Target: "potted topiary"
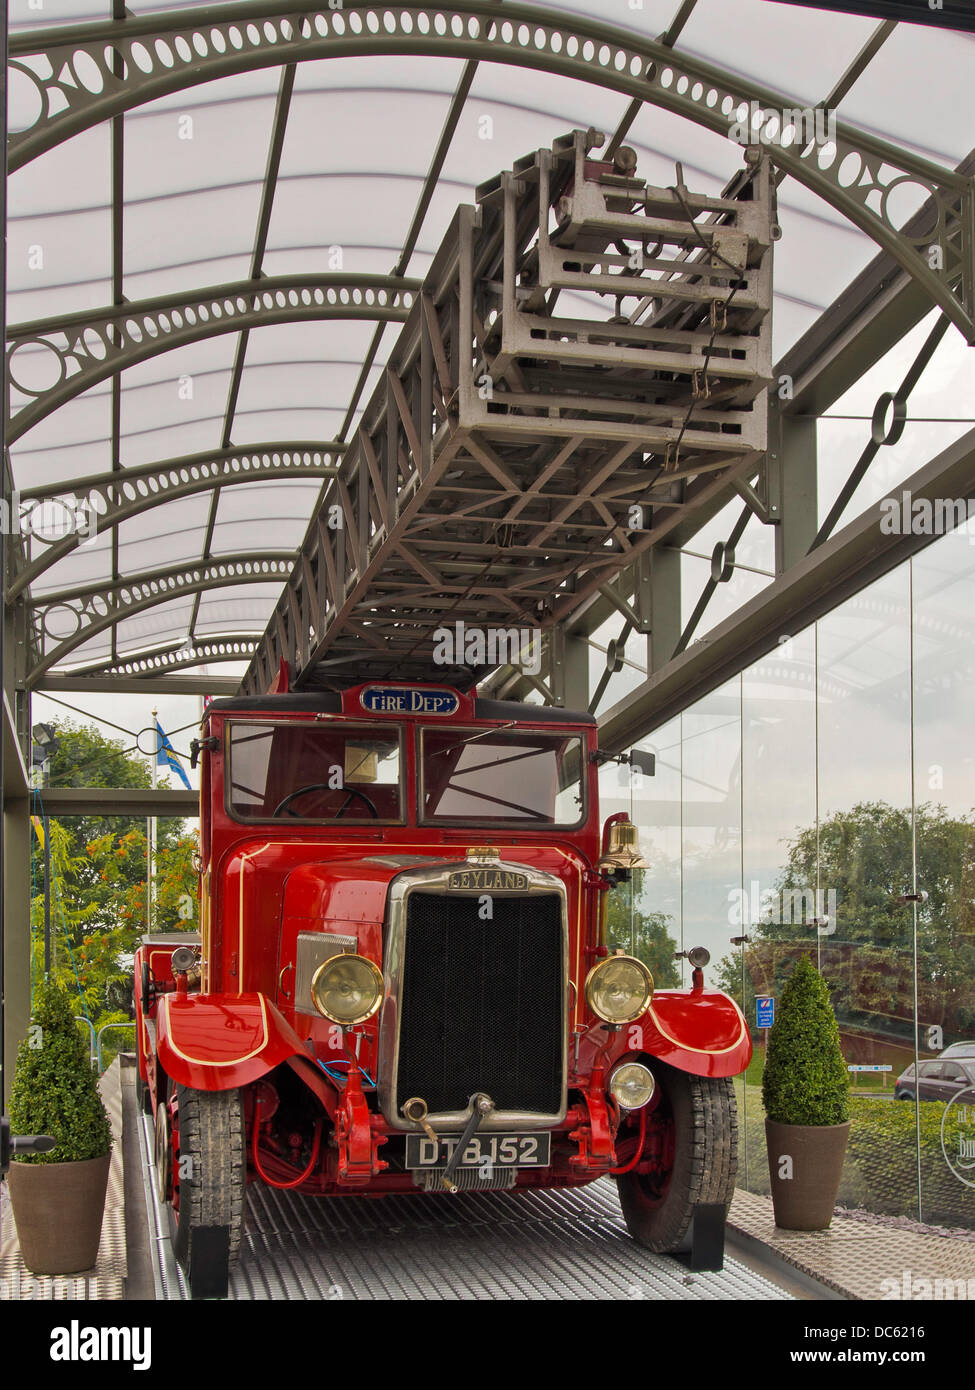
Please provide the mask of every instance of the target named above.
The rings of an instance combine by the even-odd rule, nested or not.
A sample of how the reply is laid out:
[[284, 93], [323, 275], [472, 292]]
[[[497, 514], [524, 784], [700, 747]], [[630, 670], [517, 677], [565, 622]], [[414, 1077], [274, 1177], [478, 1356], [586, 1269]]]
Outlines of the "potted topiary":
[[783, 991], [777, 1019], [769, 1034], [763, 1081], [769, 1171], [776, 1225], [795, 1230], [824, 1230], [829, 1227], [840, 1182], [849, 1132], [849, 1080], [841, 1050], [838, 1029], [826, 982], [807, 956], [799, 958]]
[[66, 992], [54, 984], [44, 984], [38, 992], [31, 1030], [19, 1048], [16, 1073], [10, 1097], [10, 1118], [14, 1134], [48, 1134], [57, 1140], [52, 1151], [15, 1158], [8, 1175], [11, 1202], [24, 1263], [35, 1274], [70, 1274], [91, 1268], [97, 1259], [111, 1154], [111, 1129], [84, 1041], [78, 1030]]

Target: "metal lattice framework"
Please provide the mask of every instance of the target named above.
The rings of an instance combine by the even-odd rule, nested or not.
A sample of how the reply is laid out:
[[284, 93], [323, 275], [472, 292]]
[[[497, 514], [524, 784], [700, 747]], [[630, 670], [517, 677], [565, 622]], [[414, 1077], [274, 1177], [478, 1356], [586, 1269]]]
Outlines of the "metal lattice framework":
[[[777, 165], [846, 215], [913, 274], [971, 342], [975, 339], [975, 286], [971, 269], [975, 213], [972, 181], [845, 123], [836, 123], [835, 140], [820, 142], [783, 135], [782, 113], [802, 108], [793, 99], [651, 41], [579, 16], [565, 17], [537, 7], [506, 3], [502, 16], [488, 0], [458, 0], [451, 5], [345, 3], [337, 9], [290, 0], [279, 0], [64, 28], [13, 38], [10, 48], [13, 71], [35, 92], [33, 121], [11, 141], [10, 167], [14, 170], [56, 143], [114, 115], [191, 85], [262, 67], [327, 58], [387, 54], [439, 56], [501, 62], [591, 82], [677, 114], [725, 136], [746, 112]], [[896, 208], [907, 191], [932, 199], [937, 216], [920, 239], [910, 240], [898, 227]], [[941, 258], [924, 254], [932, 243], [941, 247]]]
[[30, 608], [38, 655], [36, 664], [27, 676], [33, 686], [44, 673], [98, 633], [156, 605], [188, 595], [224, 587], [259, 583], [266, 584], [284, 580], [294, 563], [291, 552], [252, 552], [222, 556], [203, 564], [170, 566], [132, 575], [108, 588], [101, 582], [48, 593], [31, 601]]
[[[654, 519], [687, 508], [686, 483], [754, 463], [765, 448], [765, 391], [770, 379], [772, 192], [769, 164], [756, 155], [718, 198], [649, 186], [624, 154], [615, 162], [595, 157], [603, 136], [579, 130], [480, 188], [477, 207], [460, 207], [325, 501], [300, 558], [243, 685], [250, 691], [265, 688], [283, 658], [305, 683], [345, 662], [351, 671], [381, 653], [378, 670], [430, 672], [433, 634], [448, 615], [476, 616], [479, 624], [549, 624], [634, 560], [634, 510]], [[556, 310], [559, 294], [570, 288], [591, 300], [592, 317]], [[553, 207], [560, 213], [557, 231], [548, 229]]]
[[[268, 481], [334, 477], [345, 446], [339, 443], [323, 444], [305, 441], [285, 441], [201, 453], [140, 467], [74, 479], [71, 485], [75, 495], [93, 516], [98, 530], [117, 529], [124, 521], [171, 500], [219, 488]], [[39, 553], [28, 562], [27, 558], [7, 586], [8, 597], [13, 600], [46, 571], [85, 542], [84, 534], [76, 529], [48, 540], [40, 528], [32, 533]], [[27, 514], [50, 499], [66, 500], [64, 484], [51, 484], [21, 491], [18, 497]]]
[[279, 323], [336, 319], [404, 322], [419, 282], [397, 278], [326, 274], [317, 276], [264, 278], [256, 288], [251, 280], [210, 288], [190, 294], [160, 297], [109, 308], [10, 326], [6, 333], [12, 345], [7, 354], [8, 411], [7, 440], [13, 443], [57, 408], [98, 383], [139, 362], [208, 337]]
[[117, 662], [96, 662], [73, 669], [73, 675], [78, 677], [111, 676], [121, 681], [129, 677], [150, 677], [194, 668], [204, 664], [247, 660], [252, 656], [257, 645], [257, 639], [253, 633], [226, 633], [195, 641], [185, 641], [146, 648]]

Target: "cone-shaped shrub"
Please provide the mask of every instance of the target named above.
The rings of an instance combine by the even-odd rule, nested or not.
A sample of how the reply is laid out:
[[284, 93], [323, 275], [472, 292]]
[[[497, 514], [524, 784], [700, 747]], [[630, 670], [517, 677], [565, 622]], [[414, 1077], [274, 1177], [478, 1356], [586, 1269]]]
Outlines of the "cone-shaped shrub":
[[839, 1033], [827, 985], [811, 961], [803, 955], [796, 964], [782, 994], [776, 1021], [770, 1032], [763, 1078], [763, 1100], [768, 1119], [781, 1124], [820, 1126], [843, 1124], [849, 1119], [849, 1081], [840, 1045]]
[[72, 1014], [71, 1002], [64, 990], [53, 984], [44, 984], [38, 991], [31, 1029], [19, 1048], [16, 1073], [10, 1097], [10, 1119], [13, 1135], [46, 1134], [56, 1138], [57, 1146], [48, 1153], [21, 1157], [17, 1161], [37, 1164], [71, 1162], [105, 1156], [111, 1148], [110, 1123], [99, 1093], [87, 1049]]

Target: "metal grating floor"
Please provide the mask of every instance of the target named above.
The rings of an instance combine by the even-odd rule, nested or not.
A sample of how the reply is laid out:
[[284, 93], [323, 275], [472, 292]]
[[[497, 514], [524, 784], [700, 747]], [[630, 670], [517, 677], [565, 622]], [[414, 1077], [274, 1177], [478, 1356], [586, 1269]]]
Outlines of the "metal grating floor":
[[[602, 1180], [575, 1192], [463, 1194], [453, 1198], [414, 1197], [308, 1199], [254, 1184], [248, 1191], [247, 1224], [241, 1259], [232, 1276], [230, 1298], [237, 1300], [673, 1300], [789, 1300], [790, 1293], [730, 1257], [721, 1273], [691, 1273], [675, 1260], [642, 1251], [626, 1234], [613, 1182]], [[183, 1300], [187, 1292], [148, 1182], [158, 1298]], [[147, 1163], [151, 1136], [143, 1130], [143, 1159]]]

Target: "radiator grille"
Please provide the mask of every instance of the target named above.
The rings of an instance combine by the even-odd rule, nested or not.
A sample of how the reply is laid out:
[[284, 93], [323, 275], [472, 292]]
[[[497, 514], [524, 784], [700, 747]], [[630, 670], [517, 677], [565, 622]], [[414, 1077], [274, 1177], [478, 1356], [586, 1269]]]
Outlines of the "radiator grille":
[[561, 1109], [565, 1018], [561, 897], [545, 892], [518, 897], [494, 896], [492, 919], [480, 920], [477, 896], [412, 892], [408, 899], [400, 1020], [397, 1111], [408, 1097], [422, 1096], [432, 1113], [465, 1110], [472, 1092], [485, 1091], [500, 1109], [553, 1115]]

